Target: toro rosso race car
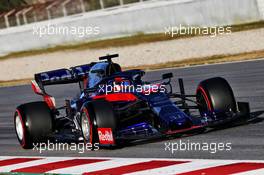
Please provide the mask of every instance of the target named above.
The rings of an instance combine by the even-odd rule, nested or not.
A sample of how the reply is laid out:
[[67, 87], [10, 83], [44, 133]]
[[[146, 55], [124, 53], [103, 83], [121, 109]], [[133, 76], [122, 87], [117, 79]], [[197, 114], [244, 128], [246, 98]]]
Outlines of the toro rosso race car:
[[[104, 56], [99, 58], [100, 62], [93, 62], [89, 64], [73, 67], [69, 69], [61, 69], [35, 74], [35, 80], [32, 81], [32, 88], [36, 94], [43, 96], [43, 101], [34, 102], [23, 104], [17, 107], [14, 117], [14, 123], [18, 141], [24, 149], [32, 148], [34, 143], [42, 143], [52, 139], [54, 142], [75, 143], [83, 142], [93, 144], [97, 143], [101, 146], [114, 146], [139, 140], [175, 135], [180, 135], [188, 133], [200, 133], [204, 131], [208, 128], [214, 128], [223, 126], [229, 123], [233, 123], [238, 120], [248, 120], [250, 115], [249, 104], [245, 102], [236, 102], [232, 89], [225, 79], [217, 77], [201, 81], [194, 96], [185, 94], [183, 79], [178, 79], [179, 85], [179, 93], [174, 93], [173, 88], [171, 83], [172, 73], [163, 74], [161, 79], [147, 82], [142, 79], [145, 72], [139, 69], [122, 71], [120, 65], [112, 62], [112, 58], [118, 57], [118, 54]], [[45, 91], [45, 86], [61, 84], [67, 84], [70, 83], [79, 83], [80, 89], [80, 93], [77, 98], [69, 99], [65, 99], [65, 105], [61, 107], [55, 106], [55, 99]]]

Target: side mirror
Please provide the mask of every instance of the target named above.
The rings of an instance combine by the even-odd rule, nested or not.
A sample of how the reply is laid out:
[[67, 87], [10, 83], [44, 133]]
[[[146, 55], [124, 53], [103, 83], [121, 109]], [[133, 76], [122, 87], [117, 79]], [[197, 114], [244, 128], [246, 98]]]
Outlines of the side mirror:
[[162, 75], [162, 79], [169, 79], [173, 77], [173, 74], [171, 73], [167, 73]]

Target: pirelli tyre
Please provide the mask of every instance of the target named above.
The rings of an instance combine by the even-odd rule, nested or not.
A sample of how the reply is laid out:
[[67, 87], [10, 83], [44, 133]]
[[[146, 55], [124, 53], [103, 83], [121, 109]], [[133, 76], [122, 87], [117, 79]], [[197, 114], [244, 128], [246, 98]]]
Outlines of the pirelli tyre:
[[33, 144], [37, 145], [39, 143], [45, 143], [50, 135], [53, 131], [53, 121], [54, 119], [51, 111], [47, 104], [45, 102], [39, 101], [41, 102], [35, 102], [23, 104], [17, 107], [14, 116], [14, 124], [17, 137], [20, 144], [24, 149], [29, 149], [33, 148]]
[[207, 112], [224, 112], [231, 111], [235, 113], [237, 112], [237, 107], [234, 95], [232, 90], [228, 82], [223, 78], [219, 77], [215, 77], [215, 78], [208, 79], [201, 82], [198, 86], [196, 95], [198, 104], [199, 104], [199, 110], [201, 114], [202, 115]]
[[80, 122], [82, 133], [84, 140], [85, 143], [89, 143], [93, 145], [98, 142], [98, 136], [96, 122], [95, 117], [94, 110], [91, 104], [89, 103], [90, 104], [85, 104], [81, 111], [81, 118]]
[[93, 145], [97, 144], [104, 145], [115, 145], [114, 134], [116, 127], [116, 122], [113, 108], [111, 103], [108, 102], [103, 100], [98, 100], [84, 105], [81, 116], [81, 127], [84, 140], [86, 143], [90, 143]]

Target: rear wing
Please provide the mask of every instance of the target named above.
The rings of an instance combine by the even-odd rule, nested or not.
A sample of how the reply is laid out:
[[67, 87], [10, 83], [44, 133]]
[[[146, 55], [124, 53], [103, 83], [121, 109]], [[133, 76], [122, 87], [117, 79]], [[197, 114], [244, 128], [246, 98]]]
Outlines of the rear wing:
[[40, 95], [46, 94], [45, 89], [44, 87], [48, 85], [68, 84], [73, 83], [77, 83], [83, 81], [84, 81], [84, 79], [88, 77], [88, 73], [89, 73], [91, 66], [92, 68], [93, 63], [89, 64], [88, 64], [72, 67], [69, 69], [59, 69], [35, 74], [35, 80], [32, 81], [32, 87], [35, 93], [39, 94]]

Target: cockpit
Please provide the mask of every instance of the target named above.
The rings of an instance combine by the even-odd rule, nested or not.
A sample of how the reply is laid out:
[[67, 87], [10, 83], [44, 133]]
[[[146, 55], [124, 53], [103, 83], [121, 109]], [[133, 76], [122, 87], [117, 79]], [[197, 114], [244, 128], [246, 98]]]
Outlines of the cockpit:
[[95, 87], [103, 78], [108, 77], [116, 73], [121, 72], [121, 66], [115, 63], [103, 62], [100, 63], [95, 63], [97, 64], [93, 65], [89, 72], [89, 76], [88, 87], [91, 88]]

